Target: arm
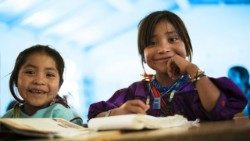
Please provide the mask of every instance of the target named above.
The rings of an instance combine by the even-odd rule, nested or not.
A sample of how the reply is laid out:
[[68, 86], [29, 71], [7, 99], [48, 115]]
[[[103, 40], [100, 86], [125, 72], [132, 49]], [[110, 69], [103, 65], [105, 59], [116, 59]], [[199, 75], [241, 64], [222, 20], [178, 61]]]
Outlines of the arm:
[[149, 105], [145, 105], [147, 104], [145, 103], [141, 100], [136, 99], [134, 100], [129, 100], [124, 103], [124, 104], [117, 108], [113, 109], [107, 114], [110, 114], [105, 116], [108, 116], [118, 115], [131, 114], [146, 114], [146, 112], [149, 108]]
[[[218, 80], [209, 78], [205, 76], [200, 78], [200, 80], [196, 81], [194, 85], [197, 90], [199, 99], [201, 103], [202, 109], [203, 107], [206, 112], [210, 112], [215, 110], [213, 109], [219, 109], [223, 108], [223, 105], [227, 107], [229, 109], [226, 109], [232, 113], [236, 110], [240, 113], [239, 108], [240, 107], [244, 106], [246, 99], [239, 88], [231, 81], [229, 79], [223, 78]], [[199, 69], [196, 65], [179, 56], [180, 55], [175, 55], [170, 62], [169, 60], [167, 64], [169, 67], [168, 72], [169, 76], [173, 77], [177, 76], [176, 72], [175, 72], [171, 70], [176, 70], [176, 68], [171, 68], [171, 66], [175, 66], [170, 64], [175, 63], [178, 68], [180, 74], [181, 73], [188, 74], [192, 77], [190, 78], [193, 79]], [[238, 105], [235, 107], [229, 107], [232, 105]]]
[[200, 100], [194, 100], [194, 103], [193, 110], [196, 115], [202, 119], [209, 120], [220, 120], [231, 119], [235, 116], [234, 115], [242, 111], [247, 103], [247, 102], [246, 98], [241, 90], [229, 79], [225, 77], [214, 79], [216, 78], [209, 78], [212, 83], [220, 90], [220, 95], [213, 109], [209, 112], [205, 111], [202, 105]]
[[[200, 80], [196, 81], [195, 84], [194, 84], [198, 92], [199, 97], [201, 101], [201, 103], [204, 108], [207, 112], [210, 112], [215, 106], [218, 100], [220, 95], [220, 91], [219, 90], [208, 77], [204, 76], [205, 77], [201, 77]], [[186, 68], [186, 72], [191, 76], [191, 79], [195, 79], [194, 78], [196, 74], [199, 70], [199, 68], [195, 65], [191, 63], [189, 63]]]
[[[195, 86], [198, 92], [199, 98], [201, 101], [202, 105], [207, 112], [211, 111], [215, 106], [218, 99], [219, 99], [220, 93], [219, 89], [214, 85], [208, 77], [204, 76], [195, 83]], [[181, 75], [178, 73], [185, 74], [189, 74], [192, 80], [193, 80], [199, 69], [196, 65], [190, 62], [184, 58], [176, 54], [172, 58], [172, 60], [168, 61], [167, 66], [168, 64], [168, 73], [171, 78], [176, 78], [176, 76]], [[179, 70], [179, 72], [175, 72], [174, 70]], [[179, 67], [177, 68], [173, 68], [173, 66]], [[172, 64], [176, 64], [177, 65], [172, 65]]]
[[105, 116], [107, 115], [109, 110], [113, 109], [118, 107], [125, 102], [128, 96], [127, 95], [128, 93], [128, 89], [126, 88], [127, 89], [122, 89], [117, 91], [112, 95], [110, 99], [106, 101], [102, 101], [94, 103], [90, 105], [88, 115], [88, 119], [90, 119], [92, 118]]
[[133, 114], [133, 113], [140, 114], [146, 114], [146, 112], [149, 108], [149, 105], [147, 105], [141, 100], [136, 99], [134, 100], [129, 100], [127, 101], [119, 107], [102, 112], [96, 115], [98, 116], [95, 117], [102, 117], [118, 115]]
[[117, 115], [125, 114], [138, 113], [146, 113], [144, 112], [148, 109], [148, 105], [147, 107], [144, 101], [140, 100], [147, 96], [144, 95], [144, 85], [143, 87], [142, 83], [135, 83], [130, 86], [130, 87], [116, 91], [112, 97], [107, 101], [103, 101], [92, 104], [90, 105], [88, 117], [90, 119], [96, 117], [110, 116]]

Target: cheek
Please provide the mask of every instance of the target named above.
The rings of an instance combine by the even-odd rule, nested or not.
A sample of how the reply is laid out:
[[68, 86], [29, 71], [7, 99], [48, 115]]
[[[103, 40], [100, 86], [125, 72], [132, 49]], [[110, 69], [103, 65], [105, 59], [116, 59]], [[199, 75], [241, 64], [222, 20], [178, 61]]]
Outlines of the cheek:
[[153, 54], [151, 50], [147, 48], [145, 49], [144, 50], [144, 59], [146, 63], [151, 59]]
[[181, 45], [177, 48], [176, 48], [175, 52], [182, 57], [185, 58], [187, 57], [187, 54], [184, 43]]
[[16, 87], [17, 85], [18, 89], [24, 89], [24, 88], [27, 84], [29, 81], [29, 80], [24, 77], [19, 77], [17, 81]]
[[180, 51], [180, 56], [182, 56], [184, 58], [188, 57], [187, 56], [187, 52], [186, 54], [185, 48], [181, 53]]
[[56, 81], [52, 83], [51, 82], [50, 86], [52, 90], [54, 93], [58, 93], [59, 89], [60, 89], [59, 82], [60, 81]]
[[16, 83], [15, 85], [18, 86], [21, 84], [22, 84], [22, 80], [24, 80], [24, 79], [20, 73], [19, 72]]

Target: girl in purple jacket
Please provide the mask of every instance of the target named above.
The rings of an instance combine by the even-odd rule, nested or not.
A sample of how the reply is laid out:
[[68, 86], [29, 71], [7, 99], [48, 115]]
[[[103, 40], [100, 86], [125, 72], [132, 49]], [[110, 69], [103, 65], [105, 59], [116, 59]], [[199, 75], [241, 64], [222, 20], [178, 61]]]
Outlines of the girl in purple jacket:
[[226, 77], [214, 78], [208, 76], [195, 64], [191, 62], [192, 54], [192, 48], [191, 41], [186, 28], [182, 20], [174, 13], [167, 11], [156, 11], [147, 16], [139, 22], [138, 45], [139, 53], [141, 57], [142, 65], [145, 63], [157, 73], [154, 75], [146, 75], [144, 80], [132, 84], [127, 88], [121, 89], [115, 92], [113, 96], [108, 100], [95, 103], [90, 105], [88, 117], [90, 119], [96, 117], [110, 116], [128, 114], [147, 114], [159, 117], [180, 114], [184, 116], [189, 120], [194, 120], [198, 118], [201, 120], [219, 120], [232, 119], [236, 113], [241, 112], [246, 105], [247, 101], [241, 90], [230, 80]]

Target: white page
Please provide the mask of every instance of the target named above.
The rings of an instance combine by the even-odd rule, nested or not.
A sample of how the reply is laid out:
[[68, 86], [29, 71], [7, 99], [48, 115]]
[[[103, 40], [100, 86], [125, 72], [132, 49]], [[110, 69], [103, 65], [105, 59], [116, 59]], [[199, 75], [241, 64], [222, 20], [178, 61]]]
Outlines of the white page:
[[165, 117], [156, 117], [148, 115], [138, 114], [131, 114], [129, 115], [120, 115], [116, 116], [104, 117], [94, 118], [89, 121], [88, 126], [90, 129], [97, 130], [105, 130], [124, 129], [130, 129], [139, 130], [144, 128], [151, 129], [169, 128], [173, 127], [182, 126], [189, 126], [194, 123], [193, 121], [189, 121], [184, 117], [180, 115], [177, 115]]
[[88, 127], [91, 129], [96, 130], [107, 130], [124, 129], [140, 129], [144, 128], [144, 123], [140, 122], [139, 122], [134, 118], [138, 115], [132, 114], [128, 115], [122, 115], [106, 117], [95, 118], [91, 119], [88, 123]]

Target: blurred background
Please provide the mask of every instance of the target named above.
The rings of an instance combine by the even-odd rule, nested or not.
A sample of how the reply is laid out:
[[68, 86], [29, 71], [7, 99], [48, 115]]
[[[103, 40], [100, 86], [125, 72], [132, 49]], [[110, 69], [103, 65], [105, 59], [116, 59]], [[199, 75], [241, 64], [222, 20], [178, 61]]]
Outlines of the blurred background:
[[66, 65], [64, 77], [65, 81], [60, 91], [60, 95], [66, 95], [70, 104], [86, 121], [88, 109], [90, 104], [101, 100], [106, 100], [117, 90], [129, 86], [132, 82], [141, 80], [142, 69], [137, 49], [137, 26], [140, 20], [152, 11], [161, 10], [169, 10], [179, 15], [185, 23], [190, 35], [194, 50], [193, 61], [210, 76], [216, 77], [227, 76], [228, 69], [232, 66], [237, 65], [243, 66], [250, 70], [250, 63], [249, 59], [250, 53], [250, 0], [69, 0], [0, 0], [0, 72], [1, 76], [0, 97], [0, 113], [1, 117], [5, 113], [8, 103], [13, 99], [9, 91], [8, 84], [9, 77], [14, 65], [15, 60], [19, 52], [30, 46], [37, 44], [42, 44], [49, 45], [58, 50], [64, 58]]

